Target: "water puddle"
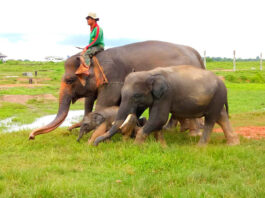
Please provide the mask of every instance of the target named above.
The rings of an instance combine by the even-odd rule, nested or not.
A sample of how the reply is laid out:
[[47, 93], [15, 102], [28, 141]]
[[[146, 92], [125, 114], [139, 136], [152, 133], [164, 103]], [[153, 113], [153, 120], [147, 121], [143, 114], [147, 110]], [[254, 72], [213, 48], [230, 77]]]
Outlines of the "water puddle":
[[[34, 122], [30, 124], [20, 125], [13, 123], [12, 120], [15, 117], [11, 117], [4, 120], [0, 121], [0, 127], [2, 127], [6, 128], [2, 131], [5, 132], [14, 132], [22, 130], [30, 130], [38, 128], [46, 125], [52, 121], [53, 121], [56, 116], [56, 114], [52, 115], [50, 115], [44, 116], [35, 120]], [[74, 123], [78, 122], [82, 119], [84, 114], [84, 110], [71, 110], [73, 111], [69, 111], [68, 115], [64, 122], [59, 126], [62, 127], [68, 127], [72, 125]]]

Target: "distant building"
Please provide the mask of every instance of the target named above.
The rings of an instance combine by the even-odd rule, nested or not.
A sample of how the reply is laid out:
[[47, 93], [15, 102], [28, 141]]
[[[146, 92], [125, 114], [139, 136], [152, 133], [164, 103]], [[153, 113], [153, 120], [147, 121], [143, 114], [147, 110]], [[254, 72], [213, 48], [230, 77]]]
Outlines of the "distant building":
[[4, 62], [5, 62], [5, 58], [8, 57], [0, 52], [0, 60]]
[[55, 62], [59, 62], [64, 60], [64, 58], [63, 57], [53, 56], [48, 56], [44, 58], [46, 59], [44, 60]]

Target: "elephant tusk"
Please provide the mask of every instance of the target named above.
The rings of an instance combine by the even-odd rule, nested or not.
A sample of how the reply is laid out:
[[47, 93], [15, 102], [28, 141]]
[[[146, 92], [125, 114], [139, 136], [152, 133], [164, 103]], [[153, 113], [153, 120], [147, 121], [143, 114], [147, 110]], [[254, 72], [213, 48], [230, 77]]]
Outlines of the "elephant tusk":
[[120, 129], [121, 129], [125, 126], [127, 125], [127, 122], [128, 124], [133, 117], [133, 114], [129, 114], [126, 119], [123, 123], [119, 128]]

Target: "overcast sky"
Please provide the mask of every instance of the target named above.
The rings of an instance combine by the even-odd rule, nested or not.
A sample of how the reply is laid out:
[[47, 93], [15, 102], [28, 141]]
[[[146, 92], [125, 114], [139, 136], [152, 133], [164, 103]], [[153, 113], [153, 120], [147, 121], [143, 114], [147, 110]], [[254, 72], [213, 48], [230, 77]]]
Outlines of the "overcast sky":
[[0, 52], [9, 56], [7, 58], [20, 59], [43, 60], [45, 56], [60, 56], [64, 57], [72, 55], [78, 52], [75, 46], [85, 47], [88, 44], [90, 31], [85, 18], [89, 12], [96, 12], [100, 18], [99, 24], [104, 30], [105, 43], [107, 47], [112, 47], [134, 42], [146, 40], [161, 40], [179, 44], [189, 45], [198, 50], [202, 56], [205, 49], [208, 56], [232, 57], [233, 51], [235, 48], [238, 57], [246, 58], [258, 56], [262, 51], [265, 55], [265, 1], [261, 0], [164, 0], [157, 1], [155, 0], [136, 0], [132, 1], [118, 0], [102, 0], [98, 1], [84, 0], [66, 0], [62, 1], [50, 0], [41, 1], [37, 0], [1, 0], [0, 17]]

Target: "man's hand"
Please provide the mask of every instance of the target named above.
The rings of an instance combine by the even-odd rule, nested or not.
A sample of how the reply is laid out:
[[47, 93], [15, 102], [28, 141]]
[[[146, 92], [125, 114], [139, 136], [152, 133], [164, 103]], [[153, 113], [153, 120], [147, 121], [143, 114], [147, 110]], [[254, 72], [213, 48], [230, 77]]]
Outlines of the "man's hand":
[[83, 53], [85, 53], [87, 49], [85, 48], [83, 48]]

